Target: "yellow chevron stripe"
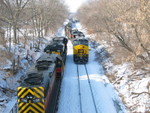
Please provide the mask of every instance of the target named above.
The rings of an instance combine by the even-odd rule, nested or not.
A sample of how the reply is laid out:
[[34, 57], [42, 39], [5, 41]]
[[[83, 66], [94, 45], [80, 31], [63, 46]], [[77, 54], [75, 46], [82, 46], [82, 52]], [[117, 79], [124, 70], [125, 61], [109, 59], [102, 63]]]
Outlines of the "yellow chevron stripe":
[[23, 87], [18, 87], [17, 90], [19, 90]]
[[29, 107], [25, 110], [25, 113], [28, 113], [29, 111], [30, 110], [34, 112], [34, 113], [38, 113], [38, 111], [37, 111], [33, 108], [31, 106]]
[[21, 103], [20, 102], [18, 106], [20, 109], [20, 106], [21, 108], [24, 103], [22, 102]]
[[19, 111], [19, 113], [21, 113], [25, 108], [26, 110], [26, 107], [30, 104], [28, 103], [23, 106], [22, 107]]
[[44, 104], [40, 102], [37, 104], [40, 105], [44, 110]]
[[44, 88], [42, 87], [38, 87], [43, 91], [44, 91]]
[[38, 88], [34, 88], [34, 90], [35, 90], [41, 95], [44, 97], [44, 92], [41, 92]]
[[20, 99], [18, 99], [18, 104], [20, 101]]
[[29, 92], [33, 95], [34, 95], [33, 91], [30, 89], [29, 89], [19, 98], [24, 98]]
[[34, 91], [34, 96], [38, 98], [41, 98], [41, 96], [40, 96], [36, 93]]
[[43, 98], [42, 100], [43, 104], [45, 101]]
[[42, 113], [44, 112], [44, 108], [42, 109], [34, 103], [32, 105], [36, 108]]
[[38, 98], [40, 98], [40, 96], [38, 95], [30, 89], [29, 89], [19, 98], [23, 98], [29, 93], [30, 93]]
[[24, 91], [25, 89], [26, 91], [26, 88], [22, 88], [22, 90], [20, 86], [19, 90], [20, 88], [21, 90], [22, 91], [18, 92], [18, 97], [20, 97], [20, 96]]

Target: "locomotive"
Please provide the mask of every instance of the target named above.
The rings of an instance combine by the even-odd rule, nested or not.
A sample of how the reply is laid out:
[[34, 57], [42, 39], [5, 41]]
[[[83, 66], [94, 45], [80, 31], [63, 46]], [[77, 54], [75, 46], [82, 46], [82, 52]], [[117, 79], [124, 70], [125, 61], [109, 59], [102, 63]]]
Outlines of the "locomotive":
[[79, 31], [76, 29], [77, 30], [72, 30], [71, 33], [71, 39], [73, 39], [81, 37], [85, 37], [86, 36], [82, 33], [84, 32]]
[[66, 58], [67, 50], [67, 44], [68, 40], [64, 37], [57, 37], [53, 38], [49, 45], [46, 46], [44, 50], [45, 53], [37, 59], [36, 63], [27, 71], [27, 75], [23, 82], [22, 83], [17, 89], [18, 105], [18, 113], [55, 113], [55, 111], [57, 108], [57, 101], [59, 94], [61, 82], [63, 74], [64, 66]]
[[60, 42], [64, 43], [65, 47], [67, 47], [68, 39], [66, 37], [60, 36], [62, 37], [54, 37], [52, 40], [55, 42]]
[[[18, 94], [17, 92], [18, 100], [18, 112], [21, 113], [53, 113], [55, 112], [56, 102], [59, 94], [59, 90], [61, 82], [63, 65], [62, 66], [63, 62], [61, 56], [54, 54], [43, 54], [36, 62], [36, 64], [35, 64], [28, 70], [27, 75], [23, 82], [18, 88]], [[50, 107], [49, 103], [50, 105], [53, 101], [53, 106], [51, 105]], [[56, 86], [57, 84], [57, 88]]]
[[67, 45], [68, 39], [64, 37], [56, 37], [54, 38], [53, 38], [51, 42], [45, 47], [44, 52], [48, 53], [49, 54], [53, 54], [51, 53], [56, 54], [57, 54], [61, 56], [63, 59], [64, 63], [65, 63], [67, 51]]
[[54, 41], [52, 42], [63, 43], [65, 47], [64, 53], [67, 53], [67, 47], [68, 39], [67, 38], [62, 36], [63, 37], [54, 37], [52, 40]]
[[79, 38], [74, 39], [72, 43], [73, 43], [73, 58], [75, 63], [87, 63], [88, 61], [89, 51], [88, 42], [89, 44], [88, 39], [81, 37]]

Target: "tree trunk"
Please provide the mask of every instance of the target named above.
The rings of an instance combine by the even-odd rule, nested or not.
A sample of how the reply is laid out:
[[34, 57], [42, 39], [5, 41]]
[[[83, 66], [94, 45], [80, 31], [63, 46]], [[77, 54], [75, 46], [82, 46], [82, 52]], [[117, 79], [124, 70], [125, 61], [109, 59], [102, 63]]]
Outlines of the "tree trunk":
[[12, 39], [11, 34], [11, 26], [10, 24], [8, 30], [10, 35], [9, 36], [9, 53], [11, 49], [11, 43]]
[[48, 33], [48, 27], [45, 27], [45, 28], [44, 32], [45, 31], [44, 35], [47, 35]]
[[17, 32], [16, 25], [13, 26], [14, 38], [14, 43], [17, 44]]

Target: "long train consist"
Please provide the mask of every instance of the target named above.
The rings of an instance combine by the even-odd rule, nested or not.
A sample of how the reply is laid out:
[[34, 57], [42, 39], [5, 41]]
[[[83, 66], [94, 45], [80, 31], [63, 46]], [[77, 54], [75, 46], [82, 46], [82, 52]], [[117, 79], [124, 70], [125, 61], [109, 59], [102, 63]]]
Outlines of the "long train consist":
[[[49, 46], [44, 49], [44, 50], [46, 53], [41, 56], [32, 67], [28, 70], [26, 78], [24, 80], [21, 85], [17, 88], [18, 92], [17, 94], [18, 98], [18, 112], [21, 113], [55, 113], [55, 111], [57, 108], [57, 99], [58, 99], [61, 82], [61, 81], [63, 74], [64, 65], [66, 57], [67, 45], [66, 47], [67, 41], [68, 40], [64, 38], [66, 37], [57, 37], [57, 38], [53, 38], [52, 42], [49, 44], [56, 42], [55, 40], [57, 39], [57, 44], [56, 45], [49, 48]], [[65, 48], [60, 50], [60, 44], [62, 48]], [[59, 43], [58, 40], [59, 40], [60, 40]], [[63, 42], [61, 42], [62, 39]]]
[[[59, 94], [61, 84], [61, 80], [62, 80], [65, 63], [67, 52], [67, 45], [68, 39], [64, 37], [54, 37], [49, 44], [45, 47], [44, 52], [45, 52], [28, 71], [26, 77], [20, 86], [17, 88], [18, 92], [17, 94], [18, 98], [18, 112], [21, 113], [54, 113], [57, 108], [57, 101]], [[77, 63], [87, 63], [88, 61], [88, 53], [89, 55], [88, 46], [88, 40], [85, 38], [83, 33], [79, 31], [77, 34], [73, 34], [71, 24], [68, 24], [65, 28], [66, 36], [72, 40], [73, 46], [73, 54], [74, 62]]]
[[84, 32], [79, 31], [76, 27], [75, 29], [71, 26], [74, 26], [74, 23], [68, 22], [70, 23], [66, 24], [65, 29], [65, 33], [69, 40], [70, 39], [72, 41], [73, 47], [73, 59], [75, 63], [80, 63], [80, 64], [84, 63], [82, 64], [88, 63], [89, 51], [89, 41], [85, 36], [83, 33]]

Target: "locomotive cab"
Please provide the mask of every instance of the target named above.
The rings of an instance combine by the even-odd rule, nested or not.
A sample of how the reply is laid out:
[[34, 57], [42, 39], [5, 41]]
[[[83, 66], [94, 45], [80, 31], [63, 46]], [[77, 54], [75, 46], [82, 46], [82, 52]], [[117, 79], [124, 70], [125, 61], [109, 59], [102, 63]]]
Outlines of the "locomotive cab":
[[67, 54], [67, 47], [68, 39], [65, 37], [55, 37], [54, 39], [53, 37], [53, 42], [59, 43], [63, 43], [64, 45], [64, 49], [63, 53], [66, 54]]
[[53, 87], [55, 80], [56, 77], [55, 76], [56, 71], [55, 69], [56, 65], [53, 63], [47, 67], [49, 68], [47, 69], [43, 68], [39, 70], [36, 67], [36, 66], [31, 67], [32, 71], [29, 71], [27, 75], [27, 78], [25, 78], [22, 84], [17, 88], [18, 92], [17, 94], [18, 98], [18, 113], [26, 113], [30, 112], [45, 113], [45, 111], [47, 108], [47, 107], [51, 93], [51, 91], [53, 88]]
[[53, 41], [56, 42], [61, 42], [65, 44], [66, 47], [67, 45], [68, 39], [65, 37], [57, 37], [53, 38]]
[[55, 42], [51, 42], [50, 44], [45, 47], [44, 52], [48, 53], [49, 54], [57, 54], [62, 56], [64, 53], [65, 48], [62, 42], [59, 43]]
[[88, 56], [89, 52], [88, 45], [88, 40], [84, 38], [77, 38], [79, 39], [75, 39], [73, 42], [73, 54], [74, 62], [77, 63], [87, 63], [88, 61]]
[[31, 67], [28, 71], [27, 73], [27, 77], [23, 82], [17, 89], [18, 91], [17, 95], [18, 99], [18, 112], [21, 113], [31, 113], [29, 112], [36, 113], [45, 113], [45, 112], [48, 108], [49, 110], [48, 105], [52, 98], [52, 94], [55, 89], [54, 88], [57, 80], [59, 80], [56, 78], [61, 78], [62, 76], [62, 72], [64, 67], [63, 63], [62, 58], [60, 55], [54, 54], [43, 54], [38, 60], [37, 58], [36, 64], [32, 66]]

